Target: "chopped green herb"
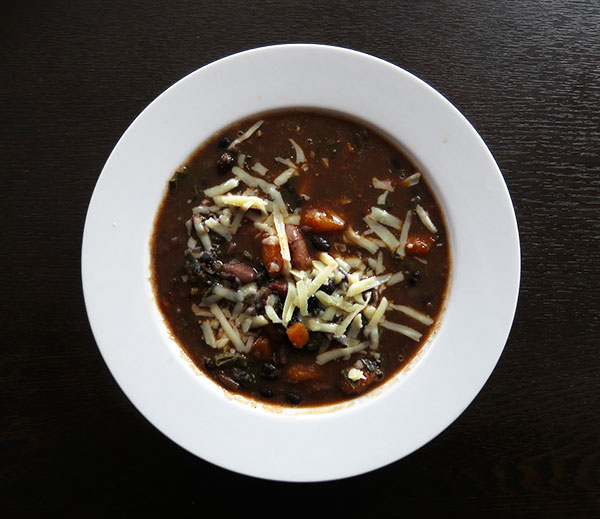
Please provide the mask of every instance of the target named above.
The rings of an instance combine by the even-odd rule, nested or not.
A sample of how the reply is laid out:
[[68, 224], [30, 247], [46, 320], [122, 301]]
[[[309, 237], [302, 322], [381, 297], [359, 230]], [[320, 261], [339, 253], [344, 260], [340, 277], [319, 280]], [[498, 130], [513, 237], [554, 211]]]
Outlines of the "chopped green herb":
[[179, 182], [182, 176], [186, 176], [188, 172], [188, 166], [184, 166], [176, 171], [169, 181], [169, 186], [168, 184], [170, 194], [174, 194], [178, 191], [179, 187]]
[[251, 387], [255, 384], [256, 380], [256, 376], [251, 372], [247, 370], [234, 367], [232, 370], [232, 375], [234, 380], [243, 386], [247, 388]]
[[245, 367], [247, 364], [246, 358], [240, 354], [232, 353], [222, 353], [215, 355], [214, 360], [216, 367], [231, 366], [238, 366]]
[[193, 191], [192, 198], [196, 201], [200, 201], [201, 198], [200, 189], [198, 185], [198, 181], [194, 176], [193, 178]]
[[199, 260], [195, 258], [192, 254], [188, 254], [186, 258], [186, 268], [189, 272], [194, 274], [200, 277], [203, 273], [202, 265]]
[[383, 372], [380, 367], [378, 363], [374, 360], [367, 357], [362, 359], [361, 359], [363, 364], [370, 372], [374, 373], [377, 378], [381, 378], [383, 376]]

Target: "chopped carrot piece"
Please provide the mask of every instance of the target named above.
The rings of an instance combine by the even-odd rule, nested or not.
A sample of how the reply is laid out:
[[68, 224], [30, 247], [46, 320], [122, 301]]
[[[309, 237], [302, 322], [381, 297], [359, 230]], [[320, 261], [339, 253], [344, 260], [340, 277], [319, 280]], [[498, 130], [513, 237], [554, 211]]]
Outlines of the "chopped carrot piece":
[[431, 247], [434, 242], [431, 238], [415, 237], [409, 237], [407, 241], [406, 247], [406, 251], [411, 254], [419, 256], [425, 255], [429, 252]]
[[301, 212], [301, 225], [311, 227], [314, 231], [319, 232], [339, 231], [344, 229], [345, 225], [344, 219], [333, 211], [326, 209], [309, 208]]
[[288, 381], [293, 382], [300, 382], [314, 379], [319, 377], [321, 371], [320, 367], [314, 364], [305, 365], [303, 364], [293, 364], [288, 367], [285, 372], [285, 377]]
[[265, 360], [270, 359], [273, 353], [271, 343], [268, 338], [264, 337], [257, 337], [253, 343], [251, 348], [251, 352], [253, 356], [260, 360]]
[[263, 263], [270, 274], [274, 276], [282, 274], [284, 263], [281, 253], [280, 247], [278, 242], [272, 242], [267, 239], [262, 241], [262, 257]]
[[300, 349], [308, 342], [309, 336], [308, 332], [304, 324], [300, 322], [296, 322], [285, 331], [287, 335], [294, 348]]

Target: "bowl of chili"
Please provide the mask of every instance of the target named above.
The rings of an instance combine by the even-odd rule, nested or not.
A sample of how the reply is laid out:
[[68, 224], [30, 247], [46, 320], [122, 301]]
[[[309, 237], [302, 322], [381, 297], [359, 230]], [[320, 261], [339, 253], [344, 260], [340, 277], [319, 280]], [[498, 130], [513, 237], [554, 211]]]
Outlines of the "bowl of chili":
[[299, 44], [264, 47], [229, 56], [201, 68], [172, 85], [138, 116], [115, 146], [97, 182], [87, 214], [82, 245], [82, 278], [87, 311], [96, 342], [117, 383], [146, 418], [176, 443], [201, 458], [232, 471], [268, 479], [291, 481], [326, 481], [371, 471], [400, 459], [430, 442], [461, 414], [487, 381], [504, 348], [515, 312], [520, 274], [519, 235], [508, 189], [489, 149], [466, 118], [432, 87], [396, 65], [356, 51], [328, 46]]

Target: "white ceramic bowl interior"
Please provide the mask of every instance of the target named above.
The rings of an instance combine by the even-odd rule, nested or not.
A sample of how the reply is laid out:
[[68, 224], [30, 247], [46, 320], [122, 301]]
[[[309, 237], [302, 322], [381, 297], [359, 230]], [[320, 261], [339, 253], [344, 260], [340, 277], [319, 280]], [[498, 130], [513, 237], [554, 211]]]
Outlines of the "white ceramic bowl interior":
[[[196, 456], [233, 471], [261, 478], [289, 481], [323, 481], [361, 474], [394, 462], [426, 444], [455, 420], [478, 394], [500, 357], [513, 320], [519, 288], [520, 254], [516, 221], [507, 188], [492, 155], [469, 122], [433, 88], [395, 65], [355, 51], [319, 45], [281, 45], [250, 50], [212, 63], [183, 78], [152, 102], [129, 127], [111, 154], [99, 178], [91, 200], [85, 226], [82, 253], [82, 275], [86, 306], [94, 336], [111, 373], [133, 404], [163, 433]], [[169, 333], [156, 304], [149, 277], [149, 243], [156, 212], [165, 192], [168, 179], [202, 142], [235, 121], [260, 112], [293, 107], [306, 107], [339, 112], [366, 122], [392, 139], [421, 168], [443, 207], [450, 238], [452, 261], [451, 283], [441, 324], [416, 361], [383, 388], [344, 405], [328, 408], [275, 410], [240, 397], [233, 397], [195, 369]]]

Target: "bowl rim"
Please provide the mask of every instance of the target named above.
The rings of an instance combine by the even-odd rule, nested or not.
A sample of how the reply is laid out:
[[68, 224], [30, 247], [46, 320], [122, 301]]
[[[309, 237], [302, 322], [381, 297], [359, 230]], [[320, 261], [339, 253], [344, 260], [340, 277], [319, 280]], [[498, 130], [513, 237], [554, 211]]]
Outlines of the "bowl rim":
[[[321, 481], [345, 478], [372, 471], [400, 459], [422, 447], [456, 420], [481, 390], [500, 358], [514, 319], [520, 283], [520, 247], [516, 218], [505, 181], [489, 149], [467, 119], [441, 94], [409, 72], [382, 59], [352, 49], [316, 44], [284, 44], [255, 48], [228, 56], [202, 67], [173, 84], [146, 107], [130, 125], [112, 151], [98, 179], [87, 212], [82, 243], [82, 279], [86, 309], [95, 340], [112, 375], [135, 407], [172, 441], [206, 461], [235, 472], [266, 479], [290, 481]], [[445, 312], [435, 337], [429, 341], [416, 362], [380, 390], [329, 409], [284, 408], [275, 412], [267, 406], [231, 396], [199, 373], [170, 335], [156, 304], [149, 277], [149, 233], [169, 176], [206, 138], [235, 121], [270, 109], [309, 107], [336, 111], [367, 121], [394, 141], [424, 172], [442, 207], [450, 236], [452, 271]], [[369, 458], [344, 456], [364, 437], [377, 438], [377, 447]], [[141, 180], [135, 166], [142, 164], [151, 177], [143, 180], [135, 206], [120, 189]], [[188, 112], [204, 117], [198, 140], [183, 134], [195, 128]], [[210, 99], [229, 93], [230, 105], [214, 107]], [[232, 79], [256, 73], [250, 85], [232, 85]], [[440, 352], [451, 343], [463, 364]], [[491, 277], [488, 269], [503, 262], [508, 266]], [[502, 243], [500, 247], [482, 232], [481, 225]], [[278, 77], [283, 91], [266, 85]], [[267, 430], [270, 444], [256, 445]], [[142, 339], [153, 347], [146, 351], [135, 342]], [[443, 167], [454, 178], [452, 184], [439, 170]], [[134, 214], [143, 215], [143, 225], [136, 225]], [[483, 241], [470, 245], [468, 233]], [[480, 321], [466, 329], [467, 317]], [[465, 345], [455, 345], [462, 329]], [[322, 88], [317, 91], [310, 84], [319, 79]], [[356, 89], [339, 90], [350, 82]], [[453, 371], [443, 368], [450, 361]], [[185, 395], [196, 397], [191, 404]]]

